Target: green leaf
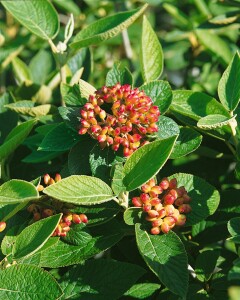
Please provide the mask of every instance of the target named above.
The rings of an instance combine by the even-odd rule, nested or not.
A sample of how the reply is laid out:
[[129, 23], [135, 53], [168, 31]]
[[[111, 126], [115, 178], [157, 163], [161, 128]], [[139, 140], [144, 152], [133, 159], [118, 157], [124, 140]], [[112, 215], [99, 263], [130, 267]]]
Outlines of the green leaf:
[[227, 117], [231, 117], [229, 113], [217, 100], [210, 96], [206, 94], [200, 92], [196, 92], [185, 90], [178, 90], [173, 92], [173, 97], [172, 104], [170, 108], [172, 111], [191, 118], [192, 119], [197, 121], [201, 118], [210, 115], [215, 114], [219, 114]]
[[230, 298], [228, 299], [233, 300], [238, 300], [240, 297], [240, 287], [236, 286], [231, 286], [228, 290]]
[[178, 125], [175, 121], [168, 117], [164, 116], [160, 116], [160, 117], [157, 123], [158, 128], [158, 132], [156, 132], [156, 136], [160, 139], [164, 139], [169, 138], [169, 137], [178, 135], [180, 132], [179, 126]]
[[38, 198], [39, 196], [38, 192], [33, 184], [30, 183], [25, 181], [16, 179], [12, 179], [12, 180], [6, 182], [0, 186], [0, 204], [5, 204], [3, 205], [12, 204], [23, 202], [27, 202], [34, 199]]
[[26, 82], [28, 83], [31, 82], [31, 73], [28, 67], [22, 60], [17, 57], [16, 57], [12, 59], [13, 70], [17, 80], [19, 84], [23, 84], [21, 83]]
[[69, 171], [71, 175], [87, 175], [91, 174], [91, 170], [89, 161], [90, 160], [85, 158], [88, 157], [90, 152], [96, 143], [97, 142], [90, 138], [88, 138], [84, 140], [77, 143], [70, 151], [68, 157], [68, 165]]
[[141, 71], [144, 81], [147, 82], [157, 79], [162, 74], [163, 68], [163, 53], [162, 48], [157, 36], [146, 17], [147, 16], [143, 16], [143, 24], [141, 42], [141, 52], [140, 57]]
[[177, 140], [175, 144], [172, 152], [170, 156], [171, 159], [175, 159], [186, 155], [192, 152], [197, 149], [200, 145], [202, 141], [202, 135], [198, 132], [190, 128], [187, 128], [184, 127], [180, 128], [180, 133]]
[[112, 179], [112, 183], [111, 185], [112, 189], [115, 194], [115, 195], [119, 195], [122, 192], [126, 190], [126, 189], [123, 183], [123, 175], [124, 177], [123, 170], [124, 168], [122, 163], [116, 163], [113, 167], [112, 173], [113, 173]]
[[74, 267], [63, 277], [60, 284], [64, 292], [65, 298], [73, 297], [74, 298], [88, 300], [105, 300], [110, 299], [112, 300], [119, 299], [146, 271], [138, 265], [107, 259], [99, 259], [97, 260], [92, 260], [86, 261], [84, 265]]
[[87, 101], [83, 98], [81, 96], [79, 85], [75, 84], [72, 86], [69, 85], [64, 83], [61, 83], [60, 90], [61, 90], [61, 94], [64, 100], [66, 105], [71, 106], [81, 106], [85, 104], [86, 102]]
[[123, 295], [128, 296], [138, 299], [146, 299], [146, 298], [151, 296], [153, 293], [159, 289], [162, 286], [156, 283], [137, 283], [139, 284], [135, 284]]
[[116, 157], [116, 155], [114, 151], [110, 148], [102, 149], [100, 148], [99, 144], [96, 144], [91, 151], [89, 156], [89, 160], [91, 169], [92, 175], [102, 179], [103, 181], [108, 182], [110, 178], [110, 168]]
[[79, 213], [77, 214], [83, 213], [87, 215], [88, 219], [87, 227], [88, 226], [89, 227], [98, 225], [109, 221], [115, 217], [121, 210], [121, 207], [114, 201], [109, 201], [109, 202], [97, 205], [91, 206], [82, 206], [78, 208], [74, 209], [74, 212]]
[[142, 229], [140, 224], [135, 224], [136, 233], [136, 237], [137, 243], [140, 253], [148, 266], [158, 277], [163, 284], [172, 292], [184, 298], [186, 295], [188, 287], [188, 278], [187, 259], [187, 255], [184, 246], [179, 238], [175, 233], [171, 231], [167, 234], [157, 235], [151, 235], [146, 231]]
[[240, 217], [235, 217], [237, 218], [233, 218], [230, 220], [229, 221], [227, 225], [229, 233], [234, 237], [235, 236], [236, 236], [240, 235]]
[[44, 245], [53, 233], [56, 227], [60, 221], [62, 214], [58, 214], [47, 218], [42, 219], [25, 228], [18, 236], [13, 247], [13, 256], [15, 259], [19, 259], [23, 257], [27, 257], [34, 254], [37, 251]]
[[140, 208], [134, 207], [130, 207], [124, 211], [124, 221], [126, 224], [131, 226], [141, 222], [142, 213], [142, 209]]
[[119, 223], [114, 220], [102, 225], [94, 227], [97, 232], [93, 235], [91, 240], [87, 243], [79, 246], [72, 245], [65, 243], [60, 240], [53, 245], [42, 251], [41, 250], [26, 259], [22, 259], [23, 263], [35, 264], [42, 267], [57, 268], [69, 265], [73, 265], [81, 263], [86, 260], [107, 249], [111, 247], [121, 240], [124, 235], [124, 231], [121, 228]]
[[101, 180], [97, 178], [88, 176], [80, 175], [73, 175], [69, 177], [64, 179], [63, 179], [55, 184], [45, 188], [43, 192], [51, 197], [52, 197], [65, 202], [72, 203], [80, 205], [80, 204], [91, 205], [98, 204], [109, 201], [113, 198], [113, 194], [111, 189], [106, 183]]
[[219, 114], [214, 114], [202, 118], [198, 121], [197, 126], [202, 129], [207, 129], [205, 130], [211, 129], [220, 128], [224, 126], [228, 125], [235, 120], [236, 116], [236, 115], [230, 118]]
[[19, 9], [19, 2], [3, 0], [1, 2], [4, 7], [23, 25], [29, 30], [33, 33], [42, 38], [48, 40], [54, 38], [58, 32], [59, 28], [59, 24], [58, 15], [56, 11], [52, 5], [48, 0], [43, 1], [33, 0], [30, 1], [26, 0], [21, 0], [21, 9]]
[[65, 11], [73, 14], [74, 16], [79, 17], [80, 13], [81, 13], [81, 11], [78, 5], [72, 0], [65, 1], [59, 0], [53, 0], [54, 4], [61, 9]]
[[219, 258], [219, 255], [218, 251], [208, 250], [207, 250], [198, 255], [198, 256], [196, 260], [195, 270], [198, 280], [202, 281], [200, 282], [208, 281], [213, 273], [217, 263], [217, 259]]
[[68, 232], [66, 236], [67, 237], [63, 237], [63, 240], [69, 244], [80, 246], [81, 245], [87, 244], [92, 238], [92, 237], [89, 232], [89, 231], [84, 223], [79, 224], [75, 224], [73, 223], [70, 228], [72, 228]]
[[54, 62], [53, 57], [51, 53], [43, 49], [40, 49], [37, 53], [31, 60], [29, 66], [29, 68], [31, 72], [33, 82], [42, 85], [45, 83], [48, 78], [49, 74], [51, 73], [54, 68]]
[[60, 123], [59, 125], [54, 128], [48, 133], [46, 135], [42, 141], [38, 149], [38, 150], [45, 151], [60, 151], [60, 152], [68, 150], [74, 146], [81, 138], [82, 137], [78, 135], [78, 133], [67, 127], [65, 123]]
[[232, 58], [232, 53], [230, 49], [229, 44], [223, 39], [216, 34], [216, 32], [210, 30], [202, 29], [198, 29], [197, 31], [196, 29], [196, 34], [201, 43], [202, 43], [210, 53], [218, 57], [223, 66], [224, 66], [228, 65]]
[[88, 99], [90, 95], [95, 95], [95, 92], [96, 90], [92, 85], [85, 81], [81, 79], [80, 78], [79, 83], [80, 93], [82, 98]]
[[149, 144], [145, 145], [141, 147], [130, 156], [125, 163], [123, 173], [124, 171], [123, 183], [128, 191], [134, 190], [140, 186], [154, 176], [163, 166], [169, 157], [177, 137], [173, 136], [166, 139], [161, 140], [157, 140]]
[[55, 113], [57, 110], [55, 106], [49, 104], [45, 104], [36, 106], [35, 107], [33, 102], [29, 100], [24, 100], [16, 102], [4, 106], [11, 110], [16, 112], [19, 114], [21, 114], [36, 117], [44, 116], [45, 115]]
[[28, 136], [36, 122], [36, 120], [30, 120], [19, 125], [12, 130], [6, 138], [4, 144], [0, 146], [0, 161], [7, 158], [8, 156], [12, 154], [15, 150], [25, 139]]
[[155, 81], [151, 81], [143, 85], [139, 88], [139, 90], [143, 90], [146, 94], [148, 96], [152, 99], [153, 103], [158, 106], [161, 114], [162, 116], [168, 110], [171, 104], [172, 98], [172, 91], [168, 81], [157, 80]]
[[229, 111], [234, 111], [238, 105], [238, 104], [240, 100], [240, 84], [239, 80], [240, 76], [240, 54], [237, 52], [234, 56], [232, 60], [220, 79], [218, 87], [218, 92], [219, 98], [224, 107]]
[[62, 290], [54, 278], [47, 272], [38, 267], [31, 265], [14, 265], [0, 272], [0, 298], [5, 299], [14, 300], [19, 299], [30, 300], [40, 300], [44, 299], [55, 300], [60, 298], [62, 294]]
[[204, 179], [198, 177], [190, 174], [179, 173], [171, 176], [168, 178], [176, 178], [179, 186], [184, 186], [192, 200], [190, 203], [192, 209], [191, 213], [187, 214], [187, 220], [186, 225], [188, 226], [193, 225], [201, 221], [206, 219], [208, 216], [213, 214], [216, 210], [219, 204], [220, 200], [220, 196], [218, 191]]
[[118, 83], [122, 84], [120, 85], [128, 84], [132, 85], [133, 81], [132, 75], [128, 69], [127, 67], [123, 67], [120, 63], [115, 63], [112, 69], [107, 73], [106, 80], [106, 86], [113, 86]]
[[132, 24], [144, 11], [148, 5], [146, 4], [139, 9], [134, 10], [125, 12], [121, 12], [101, 19], [96, 21], [80, 31], [75, 37], [73, 42], [69, 46], [75, 49], [78, 49], [82, 47], [86, 47], [93, 44], [97, 44], [101, 42], [109, 39], [115, 36]]

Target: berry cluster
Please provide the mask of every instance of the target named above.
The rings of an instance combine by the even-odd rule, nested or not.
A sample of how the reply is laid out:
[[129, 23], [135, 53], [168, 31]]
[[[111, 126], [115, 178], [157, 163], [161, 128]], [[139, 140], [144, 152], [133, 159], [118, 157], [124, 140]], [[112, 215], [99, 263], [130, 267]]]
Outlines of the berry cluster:
[[80, 112], [81, 116], [79, 134], [83, 134], [87, 133], [94, 139], [98, 140], [102, 149], [110, 145], [114, 151], [118, 151], [120, 144], [123, 148], [123, 155], [127, 157], [133, 153], [138, 148], [148, 142], [147, 139], [147, 134], [151, 134], [158, 131], [157, 122], [160, 115], [158, 107], [153, 105], [152, 100], [137, 88], [131, 89], [131, 85], [120, 85], [119, 83], [114, 86], [108, 87], [105, 86], [95, 92], [95, 95], [90, 95], [88, 101], [83, 107]]
[[[61, 175], [57, 173], [58, 174], [56, 174], [54, 179], [50, 177], [50, 175], [49, 174], [45, 174], [43, 178], [43, 183], [44, 181], [45, 186], [48, 186], [53, 184], [61, 180]], [[44, 187], [43, 185], [39, 184], [37, 187], [37, 189], [39, 192], [43, 191]]]
[[[55, 200], [51, 200], [50, 203], [40, 205], [33, 203], [26, 209], [33, 214], [33, 221], [37, 221], [44, 218], [52, 216], [57, 213], [63, 211], [64, 213], [59, 223], [52, 236], [58, 236], [65, 237], [70, 229], [70, 225], [71, 226], [73, 222], [74, 224], [87, 223], [89, 218], [84, 214], [77, 214], [70, 212], [64, 207], [62, 202]], [[47, 186], [51, 185], [61, 180], [61, 174], [56, 174], [54, 178], [55, 179], [51, 178], [49, 174], [45, 174], [43, 178], [43, 184]], [[39, 192], [44, 189], [44, 185], [39, 184], [37, 188]]]
[[[66, 212], [61, 219], [57, 227], [52, 235], [53, 236], [58, 236], [65, 237], [70, 229], [71, 224], [74, 223], [74, 224], [87, 223], [88, 219], [86, 215], [84, 214], [77, 214], [69, 212]], [[29, 206], [27, 210], [31, 213], [33, 214], [33, 220], [36, 221], [48, 217], [52, 216], [57, 213], [54, 209], [41, 207], [41, 206], [34, 203]]]
[[167, 233], [176, 225], [181, 226], [185, 224], [186, 220], [185, 214], [191, 212], [191, 206], [188, 204], [191, 200], [184, 186], [177, 187], [177, 182], [176, 178], [169, 180], [168, 178], [164, 178], [157, 186], [154, 179], [149, 180], [148, 182], [141, 187], [142, 193], [140, 197], [136, 197], [132, 198], [132, 202], [135, 207], [142, 207], [143, 211], [147, 213], [146, 220], [151, 222], [152, 227], [151, 229], [151, 233], [156, 235], [160, 233], [160, 232]]

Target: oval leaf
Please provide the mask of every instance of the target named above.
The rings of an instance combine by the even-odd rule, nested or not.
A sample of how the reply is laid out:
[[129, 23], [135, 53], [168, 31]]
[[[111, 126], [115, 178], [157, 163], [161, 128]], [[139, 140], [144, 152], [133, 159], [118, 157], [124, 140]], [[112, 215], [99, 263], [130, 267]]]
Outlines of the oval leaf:
[[168, 82], [166, 81], [159, 80], [157, 81], [152, 81], [145, 84], [140, 87], [139, 90], [143, 90], [146, 94], [148, 96], [152, 99], [153, 103], [158, 106], [161, 114], [162, 115], [168, 110], [171, 104], [172, 98], [172, 91], [170, 86]]
[[160, 117], [157, 123], [158, 128], [158, 132], [156, 132], [156, 136], [160, 139], [165, 139], [169, 137], [178, 135], [180, 132], [179, 126], [178, 125], [175, 121], [168, 117], [164, 116], [160, 116]]
[[142, 210], [142, 209], [135, 207], [130, 207], [124, 211], [124, 220], [127, 225], [134, 225], [141, 222]]
[[170, 108], [172, 111], [191, 118], [197, 121], [201, 118], [213, 114], [219, 114], [227, 117], [231, 117], [229, 113], [217, 100], [210, 96], [206, 94], [199, 92], [195, 92], [187, 90], [178, 90], [173, 92], [173, 98], [172, 103]]
[[107, 40], [115, 36], [132, 24], [144, 11], [148, 6], [146, 3], [142, 8], [126, 12], [121, 12], [101, 19], [91, 24], [79, 32], [75, 37], [73, 43], [70, 44], [70, 47], [77, 49], [82, 47], [86, 47], [93, 44], [97, 44], [105, 40]]
[[146, 263], [149, 267], [159, 278], [162, 283], [172, 292], [184, 298], [186, 295], [188, 287], [188, 278], [187, 259], [187, 255], [184, 246], [179, 237], [175, 233], [171, 231], [167, 234], [157, 235], [151, 235], [146, 231], [141, 229], [141, 225], [136, 223], [135, 227], [136, 231], [136, 238], [139, 251]]
[[227, 225], [229, 233], [234, 237], [236, 236], [240, 236], [240, 217], [235, 217], [237, 218], [232, 218], [228, 223]]
[[235, 120], [236, 116], [236, 115], [231, 118], [229, 118], [225, 116], [217, 114], [213, 114], [215, 115], [210, 115], [202, 118], [198, 121], [197, 126], [198, 127], [202, 129], [207, 129], [205, 130], [211, 129], [220, 128], [223, 126], [228, 125], [233, 121]]
[[186, 128], [182, 127], [181, 129], [180, 127], [180, 133], [177, 140], [175, 144], [172, 152], [170, 156], [171, 159], [175, 159], [186, 155], [192, 152], [197, 149], [200, 145], [202, 141], [202, 135], [198, 132], [190, 128]]
[[179, 186], [184, 186], [192, 200], [190, 203], [192, 209], [191, 213], [187, 214], [187, 226], [196, 224], [201, 221], [206, 219], [208, 216], [213, 214], [216, 210], [219, 204], [220, 200], [220, 196], [218, 191], [204, 179], [198, 177], [190, 174], [179, 173], [171, 176], [168, 178], [176, 178]]
[[166, 139], [161, 140], [157, 140], [149, 144], [145, 145], [141, 147], [130, 156], [124, 166], [123, 172], [124, 174], [123, 183], [128, 191], [134, 190], [140, 186], [155, 175], [163, 166], [167, 160], [170, 155], [177, 136], [173, 136]]
[[1, 2], [4, 7], [23, 25], [29, 30], [38, 36], [46, 40], [51, 39], [55, 37], [59, 29], [59, 24], [58, 15], [52, 4], [47, 0], [43, 1], [35, 0], [27, 1], [29, 0], [21, 0], [21, 7], [19, 7], [19, 2], [13, 1], [9, 1], [3, 0]]
[[157, 36], [146, 17], [144, 15], [143, 20], [143, 25], [141, 43], [141, 50], [140, 59], [142, 74], [144, 81], [147, 82], [157, 79], [161, 74], [163, 70], [163, 53], [162, 48]]
[[218, 92], [219, 98], [221, 102], [226, 109], [230, 111], [234, 111], [238, 105], [238, 104], [240, 100], [240, 79], [239, 81], [240, 75], [240, 54], [237, 52], [233, 58], [229, 65], [223, 74], [222, 77], [219, 82], [218, 88]]
[[85, 81], [81, 79], [80, 78], [79, 83], [80, 93], [82, 98], [88, 99], [90, 95], [94, 95], [96, 90], [92, 85]]
[[47, 272], [38, 267], [31, 265], [14, 265], [0, 272], [0, 298], [4, 299], [13, 300], [19, 299], [32, 300], [40, 300], [44, 299], [55, 300], [60, 298], [62, 294], [62, 290], [53, 277]]
[[14, 245], [12, 253], [14, 258], [17, 259], [24, 257], [27, 257], [33, 254], [41, 248], [47, 241], [51, 235], [52, 235], [62, 216], [62, 214], [58, 214], [47, 218], [42, 219], [25, 228], [17, 237]]
[[111, 189], [106, 183], [101, 180], [97, 178], [88, 176], [80, 175], [73, 175], [69, 177], [64, 179], [63, 179], [55, 184], [51, 185], [44, 189], [44, 193], [52, 197], [62, 201], [77, 204], [82, 204], [91, 205], [98, 204], [109, 201], [113, 198], [113, 194]]
[[30, 183], [22, 180], [13, 179], [5, 183], [0, 186], [0, 203], [1, 205], [14, 204], [16, 203], [29, 201], [38, 198], [39, 196], [38, 192], [33, 184]]

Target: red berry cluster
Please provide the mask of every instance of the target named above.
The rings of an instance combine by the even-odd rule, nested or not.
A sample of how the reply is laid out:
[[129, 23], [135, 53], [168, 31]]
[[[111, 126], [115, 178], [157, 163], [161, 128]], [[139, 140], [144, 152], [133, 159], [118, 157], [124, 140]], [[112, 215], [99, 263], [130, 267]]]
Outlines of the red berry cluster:
[[[87, 216], [84, 214], [77, 214], [69, 212], [68, 212], [63, 215], [63, 216], [60, 221], [52, 236], [66, 236], [68, 231], [70, 230], [70, 225], [71, 227], [72, 222], [76, 224], [85, 223], [89, 222], [88, 221]], [[57, 213], [54, 209], [41, 207], [41, 206], [34, 203], [27, 208], [29, 212], [33, 214], [33, 220], [36, 221], [48, 217], [52, 216]]]
[[167, 178], [163, 178], [157, 186], [154, 179], [149, 180], [148, 182], [141, 187], [142, 193], [140, 197], [136, 197], [132, 198], [132, 202], [135, 207], [142, 207], [143, 211], [147, 212], [146, 220], [151, 222], [152, 227], [151, 229], [151, 233], [156, 235], [160, 233], [160, 232], [167, 233], [176, 225], [181, 226], [185, 224], [186, 220], [185, 214], [191, 212], [191, 206], [188, 204], [191, 200], [184, 186], [177, 187], [177, 182], [176, 177], [170, 180]]
[[137, 88], [131, 89], [131, 85], [120, 85], [119, 83], [114, 86], [108, 87], [105, 86], [95, 92], [95, 95], [90, 95], [88, 101], [83, 107], [80, 112], [81, 116], [79, 134], [83, 134], [87, 133], [94, 139], [98, 140], [101, 148], [105, 148], [107, 146], [111, 146], [114, 151], [117, 151], [122, 144], [123, 149], [123, 153], [126, 157], [130, 155], [138, 148], [148, 142], [147, 139], [147, 134], [151, 134], [158, 131], [157, 122], [160, 115], [159, 108], [153, 105], [152, 100], [142, 91]]

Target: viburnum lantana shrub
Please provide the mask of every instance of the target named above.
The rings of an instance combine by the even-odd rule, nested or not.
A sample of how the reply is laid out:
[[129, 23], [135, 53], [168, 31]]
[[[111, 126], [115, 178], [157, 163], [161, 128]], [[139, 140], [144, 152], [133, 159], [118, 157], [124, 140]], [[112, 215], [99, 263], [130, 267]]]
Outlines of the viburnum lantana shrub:
[[[238, 246], [240, 242], [239, 191], [239, 141], [240, 57], [235, 44], [229, 49], [225, 41], [211, 30], [237, 25], [235, 10], [229, 15], [213, 16], [211, 3], [191, 4], [191, 19], [181, 12], [186, 3], [163, 4], [165, 20], [170, 20], [165, 14], [169, 12], [188, 38], [193, 53], [191, 59], [183, 60], [184, 47], [179, 47], [179, 30], [168, 33], [162, 48], [157, 31], [148, 20], [159, 11], [154, 5], [133, 1], [107, 1], [107, 6], [97, 2], [32, 0], [11, 1], [2, 0], [0, 11], [6, 18], [0, 38], [0, 65], [5, 83], [0, 96], [0, 236], [1, 240], [0, 299], [106, 299], [238, 299], [240, 274]], [[214, 60], [215, 85], [209, 87], [203, 78], [209, 70]], [[176, 82], [178, 63], [184, 68], [182, 86]], [[108, 56], [111, 51], [123, 62], [113, 62]], [[191, 79], [199, 72], [203, 74], [194, 85]], [[173, 25], [172, 21], [164, 27], [167, 32]], [[218, 45], [215, 56], [212, 41]], [[175, 55], [170, 63], [171, 50]], [[211, 17], [211, 27], [206, 21]], [[166, 56], [164, 70], [164, 52]]]

